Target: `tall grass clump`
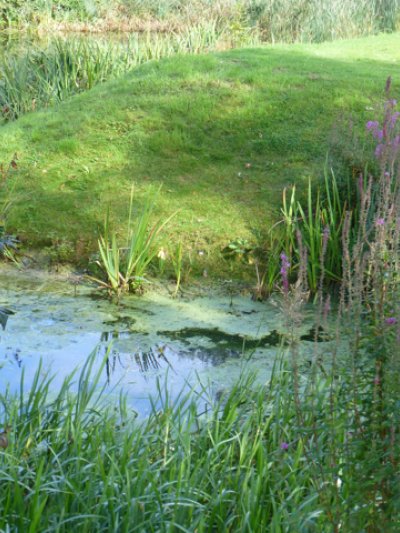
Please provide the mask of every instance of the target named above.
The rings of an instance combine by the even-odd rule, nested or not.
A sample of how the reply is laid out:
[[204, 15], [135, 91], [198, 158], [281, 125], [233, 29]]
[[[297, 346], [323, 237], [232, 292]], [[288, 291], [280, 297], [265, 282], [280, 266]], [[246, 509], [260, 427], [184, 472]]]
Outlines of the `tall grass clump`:
[[296, 197], [296, 187], [292, 188], [289, 199], [285, 188], [283, 195], [283, 205], [282, 209], [285, 238], [285, 249], [289, 256], [298, 266], [301, 260], [300, 251], [298, 245], [298, 234], [301, 235], [302, 243], [307, 251], [307, 279], [309, 288], [315, 293], [318, 288], [323, 267], [325, 281], [337, 281], [341, 280], [342, 262], [342, 251], [341, 240], [345, 210], [347, 206], [340, 193], [334, 173], [330, 175], [325, 171], [323, 192], [318, 186], [313, 188], [310, 180], [308, 185], [306, 205]]
[[134, 292], [140, 290], [146, 281], [145, 277], [150, 263], [158, 255], [160, 247], [158, 240], [159, 235], [175, 214], [171, 215], [164, 220], [158, 220], [153, 223], [151, 219], [154, 215], [157, 197], [160, 190], [150, 190], [145, 200], [141, 211], [135, 217], [133, 213], [134, 187], [131, 188], [129, 215], [127, 226], [127, 236], [125, 246], [120, 246], [116, 233], [111, 230], [108, 214], [104, 226], [104, 233], [98, 240], [99, 252], [99, 259], [96, 263], [106, 279], [90, 278], [112, 294], [120, 295], [124, 291]]
[[110, 45], [86, 41], [82, 39], [55, 39], [48, 48], [31, 47], [25, 53], [9, 54], [4, 57], [0, 67], [0, 104], [3, 117], [7, 120], [15, 119], [24, 113], [60, 102], [71, 95], [91, 88], [96, 84], [106, 80], [112, 75], [119, 75], [135, 65], [137, 60], [129, 47], [114, 48]]
[[[192, 397], [182, 397], [174, 406], [161, 386], [158, 401], [163, 408], [153, 410], [148, 419], [139, 422], [122, 397], [119, 405], [108, 406], [97, 393], [99, 374], [91, 377], [93, 369], [93, 355], [81, 373], [75, 394], [71, 387], [72, 377], [66, 380], [56, 395], [49, 394], [51, 379], [43, 376], [39, 367], [29, 394], [23, 393], [18, 397], [8, 393], [1, 393], [2, 419], [7, 426], [2, 443], [6, 444], [0, 452], [0, 500], [2, 509], [0, 528], [4, 530], [49, 531], [69, 531], [72, 523], [84, 531], [107, 530], [134, 531], [180, 530], [266, 530], [272, 523], [273, 531], [318, 522], [318, 513], [313, 513], [316, 493], [305, 472], [301, 472], [302, 452], [295, 440], [286, 444], [293, 412], [282, 398], [278, 383], [268, 389], [252, 392], [250, 379], [242, 379], [222, 401], [211, 407], [206, 418], [198, 416], [198, 406]], [[294, 477], [302, 488], [300, 492], [294, 483]]]
[[51, 25], [52, 22], [81, 21], [94, 21], [99, 17], [104, 15], [108, 7], [113, 4], [117, 7], [120, 2], [111, 0], [111, 2], [104, 0], [6, 0], [0, 4], [0, 29], [29, 29], [33, 27]]
[[289, 263], [288, 276], [294, 280], [302, 266], [305, 251], [307, 259], [305, 268], [308, 290], [315, 296], [321, 286], [333, 288], [338, 286], [343, 274], [342, 234], [346, 211], [351, 211], [350, 237], [353, 238], [359, 224], [359, 197], [356, 193], [353, 200], [350, 192], [354, 188], [350, 182], [347, 187], [339, 186], [334, 172], [325, 168], [323, 183], [313, 183], [309, 180], [306, 194], [299, 195], [296, 186], [284, 189], [281, 210], [282, 218], [268, 231], [268, 238], [259, 239], [257, 246], [251, 248], [252, 261], [255, 265], [257, 284], [254, 292], [258, 300], [269, 295], [275, 290], [281, 274], [281, 254], [283, 252]]

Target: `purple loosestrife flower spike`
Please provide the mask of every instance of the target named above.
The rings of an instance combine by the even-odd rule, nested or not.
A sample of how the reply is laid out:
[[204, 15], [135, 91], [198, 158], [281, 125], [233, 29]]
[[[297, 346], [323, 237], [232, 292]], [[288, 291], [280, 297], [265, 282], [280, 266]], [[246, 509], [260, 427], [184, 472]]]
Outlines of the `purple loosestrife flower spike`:
[[384, 145], [382, 144], [378, 144], [375, 150], [375, 155], [378, 159], [382, 156], [384, 148]]
[[400, 115], [400, 112], [395, 111], [397, 112], [392, 113], [394, 114], [390, 117], [390, 127], [393, 129], [396, 123], [397, 119]]
[[379, 226], [383, 226], [385, 223], [385, 219], [383, 218], [378, 218], [376, 221], [376, 225]]
[[378, 121], [368, 121], [366, 125], [367, 129], [367, 130], [371, 131], [375, 131], [378, 127], [379, 125]]
[[287, 294], [289, 290], [288, 271], [290, 267], [290, 263], [285, 253], [282, 253], [280, 257], [281, 259], [281, 267], [280, 272], [282, 280], [282, 284], [283, 288], [285, 294]]
[[283, 450], [287, 450], [289, 448], [289, 444], [286, 442], [282, 442], [280, 446], [281, 449]]
[[385, 324], [388, 325], [394, 325], [398, 322], [397, 321], [396, 317], [389, 317], [385, 319]]

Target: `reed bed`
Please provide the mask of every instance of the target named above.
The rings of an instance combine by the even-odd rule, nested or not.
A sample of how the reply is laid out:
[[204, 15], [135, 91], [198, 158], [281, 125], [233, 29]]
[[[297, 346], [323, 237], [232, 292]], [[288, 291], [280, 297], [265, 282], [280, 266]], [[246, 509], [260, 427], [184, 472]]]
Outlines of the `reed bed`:
[[[89, 89], [95, 84], [117, 76], [144, 62], [176, 54], [199, 53], [211, 50], [253, 45], [265, 42], [317, 42], [373, 34], [383, 31], [394, 31], [399, 27], [400, 7], [398, 0], [387, 0], [384, 4], [379, 0], [333, 0], [220, 0], [216, 3], [203, 0], [194, 3], [183, 0], [176, 2], [162, 0], [151, 2], [125, 0], [125, 2], [113, 2], [111, 6], [117, 20], [121, 16], [120, 28], [130, 32], [136, 29], [140, 34], [131, 35], [124, 45], [105, 41], [96, 43], [83, 39], [56, 38], [54, 42], [44, 49], [37, 46], [30, 47], [25, 54], [9, 53], [2, 59], [0, 67], [0, 109], [5, 120], [15, 119], [23, 113], [54, 104], [77, 92]], [[5, 26], [20, 25], [24, 22], [36, 25], [44, 17], [47, 21], [44, 26], [64, 22], [58, 29], [80, 31], [105, 31], [110, 29], [109, 6], [102, 2], [65, 2], [61, 5], [50, 0], [46, 3], [13, 1], [0, 9], [0, 16]], [[78, 26], [91, 20], [95, 26]], [[76, 26], [65, 25], [65, 19]]]
[[67, 0], [60, 2], [53, 0], [32, 0], [28, 2], [21, 0], [10, 0], [0, 7], [2, 26], [10, 28], [38, 27], [45, 32], [47, 28], [91, 32], [116, 30], [135, 31], [181, 31], [195, 25], [202, 24], [206, 21], [214, 21], [220, 24], [227, 22], [231, 27], [256, 28], [264, 40], [270, 42], [318, 42], [322, 40], [352, 37], [384, 31], [394, 31], [399, 25], [399, 0], [218, 0], [211, 2], [207, 0], [198, 0], [194, 2], [187, 0], [109, 0], [93, 0], [89, 1]]
[[[81, 38], [69, 39], [57, 38], [47, 47], [43, 49], [37, 46], [31, 46], [24, 52], [9, 53], [2, 60], [0, 66], [0, 109], [5, 120], [14, 120], [24, 113], [55, 104], [76, 93], [91, 89], [94, 85], [118, 76], [147, 61], [156, 60], [176, 54], [183, 54], [204, 52], [216, 47], [219, 42], [229, 47], [234, 44], [226, 39], [224, 31], [211, 22], [194, 26], [179, 34], [169, 34], [152, 33], [131, 35], [125, 42], [101, 41], [97, 42]], [[249, 34], [248, 39], [242, 41], [242, 44], [254, 42]]]

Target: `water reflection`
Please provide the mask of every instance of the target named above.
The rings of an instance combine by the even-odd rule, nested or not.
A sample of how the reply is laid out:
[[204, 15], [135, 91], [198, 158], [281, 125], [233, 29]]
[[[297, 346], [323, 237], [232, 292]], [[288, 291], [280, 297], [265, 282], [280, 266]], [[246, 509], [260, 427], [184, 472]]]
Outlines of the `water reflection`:
[[[94, 299], [88, 294], [77, 294], [65, 293], [65, 286], [52, 285], [48, 287], [43, 279], [36, 281], [19, 277], [15, 283], [6, 278], [0, 289], [1, 314], [0, 323], [4, 329], [0, 329], [0, 390], [8, 386], [12, 390], [19, 391], [22, 369], [25, 374], [24, 386], [29, 390], [40, 360], [43, 360], [43, 369], [53, 375], [52, 388], [57, 390], [74, 369], [82, 368], [89, 354], [96, 353], [93, 375], [104, 367], [101, 386], [105, 384], [110, 394], [124, 392], [135, 410], [145, 415], [150, 408], [149, 396], [157, 394], [159, 381], [165, 384], [171, 399], [177, 398], [182, 391], [195, 387], [199, 379], [212, 385], [216, 393], [236, 380], [244, 365], [258, 373], [260, 381], [264, 382], [269, 376], [282, 341], [282, 319], [275, 307], [266, 303], [254, 302], [245, 297], [235, 296], [233, 304], [229, 295], [209, 295], [191, 299], [171, 300], [168, 295], [149, 293], [140, 298], [127, 297], [119, 307], [104, 299]], [[311, 323], [301, 333], [315, 337], [314, 332], [310, 332]], [[11, 308], [15, 314], [7, 313]]]
[[105, 370], [107, 383], [110, 384], [112, 376], [116, 371], [120, 370], [127, 371], [130, 365], [135, 364], [140, 372], [147, 381], [149, 372], [155, 372], [168, 369], [176, 374], [176, 372], [170, 360], [170, 355], [179, 355], [174, 349], [166, 344], [157, 344], [151, 347], [147, 350], [139, 348], [129, 353], [122, 353], [115, 348], [112, 348], [112, 342], [118, 339], [129, 339], [134, 337], [131, 332], [106, 331], [101, 334], [100, 343], [97, 349], [97, 355], [101, 358], [105, 358]]

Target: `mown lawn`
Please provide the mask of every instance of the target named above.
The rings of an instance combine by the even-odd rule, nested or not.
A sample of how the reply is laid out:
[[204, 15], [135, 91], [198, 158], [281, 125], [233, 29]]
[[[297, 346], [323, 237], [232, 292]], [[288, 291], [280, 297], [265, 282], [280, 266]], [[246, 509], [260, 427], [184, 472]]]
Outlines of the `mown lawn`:
[[16, 193], [7, 223], [7, 232], [15, 232], [31, 247], [67, 242], [78, 251], [70, 257], [75, 260], [93, 250], [108, 207], [114, 223], [122, 232], [127, 215], [131, 183], [135, 184], [138, 204], [150, 184], [163, 184], [158, 207], [162, 217], [180, 208], [168, 231], [172, 242], [182, 236], [186, 250], [191, 250], [193, 258], [200, 249], [210, 263], [218, 265], [220, 249], [234, 238], [249, 237], [251, 228], [268, 229], [279, 216], [282, 188], [293, 183], [303, 184], [322, 175], [325, 160], [335, 129], [339, 131], [339, 138], [346, 139], [343, 119], [351, 116], [360, 132], [366, 120], [374, 117], [373, 106], [382, 99], [386, 77], [393, 76], [394, 96], [399, 88], [400, 33], [317, 45], [280, 45], [195, 56], [177, 57], [144, 65], [123, 78], [106, 83], [48, 110], [30, 114], [0, 128], [0, 159], [6, 163], [16, 151], [20, 166], [11, 179], [17, 180]]

